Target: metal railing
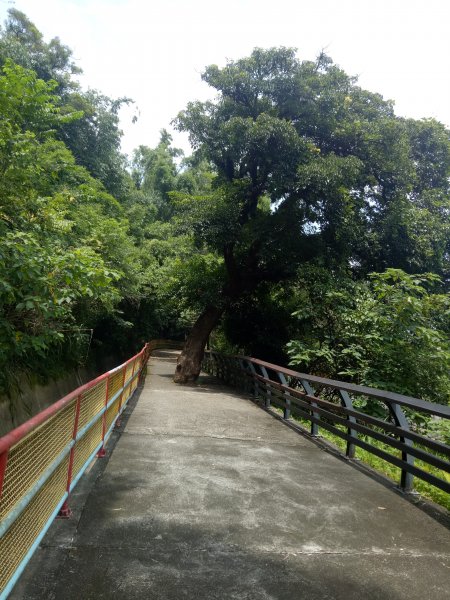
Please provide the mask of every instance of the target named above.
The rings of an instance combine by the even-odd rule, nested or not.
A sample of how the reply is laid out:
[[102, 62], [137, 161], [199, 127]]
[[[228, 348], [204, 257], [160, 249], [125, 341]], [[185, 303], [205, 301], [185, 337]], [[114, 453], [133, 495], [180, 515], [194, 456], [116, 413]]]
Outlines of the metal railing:
[[68, 497], [95, 456], [104, 456], [106, 443], [113, 429], [138, 385], [149, 357], [153, 351], [159, 348], [179, 348], [179, 343], [160, 340], [154, 340], [126, 362], [78, 388], [0, 439], [0, 600], [5, 600], [57, 514], [69, 517]]
[[450, 407], [421, 400], [396, 393], [319, 377], [301, 373], [250, 357], [225, 355], [209, 350], [204, 356], [203, 369], [230, 384], [250, 393], [268, 410], [273, 406], [283, 409], [283, 419], [288, 420], [293, 416], [310, 424], [310, 434], [318, 437], [320, 427], [346, 441], [346, 456], [354, 459], [357, 446], [400, 468], [400, 487], [409, 493], [413, 488], [413, 478], [417, 477], [450, 494], [450, 446], [438, 439], [434, 439], [422, 431], [416, 423], [419, 414], [432, 415], [434, 419], [450, 419]]

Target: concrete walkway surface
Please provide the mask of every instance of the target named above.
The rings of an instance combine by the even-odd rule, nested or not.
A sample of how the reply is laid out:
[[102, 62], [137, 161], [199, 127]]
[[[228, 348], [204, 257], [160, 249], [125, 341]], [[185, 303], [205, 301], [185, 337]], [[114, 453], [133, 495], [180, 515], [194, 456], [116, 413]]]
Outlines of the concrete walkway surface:
[[176, 353], [167, 351], [152, 358], [144, 388], [119, 433], [114, 434], [113, 452], [94, 465], [72, 497], [73, 518], [55, 522], [10, 598], [17, 600], [202, 599], [209, 600], [373, 600], [442, 600], [450, 598], [450, 536], [447, 527], [388, 487], [295, 432], [244, 397], [204, 375], [196, 386], [176, 386], [172, 381]]

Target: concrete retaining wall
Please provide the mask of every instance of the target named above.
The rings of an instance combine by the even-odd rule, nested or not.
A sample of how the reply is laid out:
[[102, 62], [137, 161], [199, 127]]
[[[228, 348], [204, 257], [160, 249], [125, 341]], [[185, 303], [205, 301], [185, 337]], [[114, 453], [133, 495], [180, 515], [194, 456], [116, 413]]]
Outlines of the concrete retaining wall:
[[94, 369], [82, 368], [72, 372], [57, 380], [53, 380], [45, 385], [31, 384], [27, 379], [25, 375], [19, 377], [19, 384], [21, 391], [13, 400], [3, 397], [0, 398], [0, 436], [23, 423], [30, 418], [84, 383], [94, 378], [97, 374]]

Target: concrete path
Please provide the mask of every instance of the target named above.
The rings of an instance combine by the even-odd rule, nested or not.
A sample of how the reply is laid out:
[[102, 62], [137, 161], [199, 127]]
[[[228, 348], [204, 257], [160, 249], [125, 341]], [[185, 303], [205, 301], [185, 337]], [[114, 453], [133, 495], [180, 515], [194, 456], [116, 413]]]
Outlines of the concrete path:
[[318, 447], [241, 396], [204, 376], [196, 387], [181, 387], [173, 385], [174, 354], [163, 351], [157, 359], [152, 359], [144, 389], [107, 461], [98, 461], [71, 500], [75, 511], [72, 520], [55, 522], [12, 595], [12, 600], [71, 600], [148, 599], [267, 600], [320, 599], [441, 600], [450, 598], [450, 536], [446, 526], [358, 469]]

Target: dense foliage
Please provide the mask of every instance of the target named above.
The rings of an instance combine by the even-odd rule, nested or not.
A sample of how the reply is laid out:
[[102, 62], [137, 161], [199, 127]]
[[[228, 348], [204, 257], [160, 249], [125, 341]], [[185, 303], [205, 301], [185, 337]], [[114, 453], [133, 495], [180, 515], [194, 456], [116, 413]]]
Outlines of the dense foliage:
[[450, 356], [449, 321], [450, 297], [446, 295], [432, 292], [439, 280], [435, 274], [409, 275], [399, 269], [388, 269], [383, 273], [372, 273], [368, 280], [331, 282], [328, 273], [304, 273], [299, 281], [307, 284], [298, 289], [297, 295], [300, 307], [293, 314], [299, 320], [300, 338], [288, 344], [288, 351], [293, 363], [309, 370], [371, 386], [443, 403], [450, 401]]
[[[188, 348], [179, 365], [181, 380], [196, 376], [204, 340], [221, 314], [225, 313], [227, 338], [253, 350], [255, 337], [262, 338], [262, 348], [268, 350], [267, 338], [271, 339], [277, 357], [291, 336], [304, 333], [290, 324], [273, 333], [267, 321], [268, 315], [293, 304], [286, 296], [286, 289], [297, 289], [305, 269], [319, 273], [325, 269], [335, 290], [339, 281], [345, 287], [365, 279], [372, 273], [394, 268], [409, 274], [432, 272], [447, 281], [449, 273], [449, 204], [448, 193], [450, 153], [448, 130], [435, 120], [412, 121], [395, 116], [392, 104], [376, 94], [361, 89], [356, 82], [322, 54], [315, 62], [299, 61], [292, 49], [255, 50], [248, 58], [229, 63], [223, 69], [210, 65], [202, 76], [218, 93], [215, 102], [193, 102], [177, 117], [178, 128], [188, 132], [197, 157], [212, 163], [215, 173], [210, 194], [202, 198], [188, 196], [184, 198], [185, 219], [200, 251], [216, 253], [225, 267], [216, 274], [216, 296], [204, 298], [205, 308], [188, 340]], [[315, 296], [318, 313], [328, 298]], [[326, 374], [337, 375], [331, 360], [327, 362]], [[311, 277], [307, 290], [314, 294], [315, 283]], [[302, 360], [305, 367], [314, 368], [315, 362]], [[277, 305], [277, 311], [269, 309], [271, 301]], [[382, 373], [371, 381], [383, 381]], [[266, 333], [259, 334], [258, 322]]]
[[82, 90], [70, 50], [57, 39], [48, 42], [22, 12], [13, 9], [0, 35], [0, 309], [0, 393], [12, 393], [16, 374], [23, 371], [46, 378], [97, 356], [123, 357], [151, 337], [182, 337], [193, 326], [181, 368], [186, 379], [196, 377], [205, 341], [213, 331], [213, 343], [222, 348], [243, 351], [277, 362], [291, 362], [304, 370], [390, 389], [442, 402], [448, 391], [449, 332], [447, 284], [449, 276], [449, 132], [438, 121], [402, 119], [395, 115], [392, 103], [362, 88], [324, 54], [315, 61], [300, 61], [292, 49], [255, 50], [248, 58], [206, 68], [202, 78], [218, 92], [214, 102], [191, 102], [175, 121], [176, 127], [189, 133], [194, 153], [186, 158], [164, 129], [157, 147], [138, 147], [129, 162], [120, 152], [119, 110], [129, 98], [111, 99], [94, 90]]
[[[71, 52], [56, 39], [46, 44], [33, 24], [21, 13], [13, 9], [0, 37], [0, 159], [0, 394], [13, 394], [17, 376], [23, 372], [42, 379], [62, 373], [86, 360], [93, 331], [91, 359], [97, 354], [118, 358], [149, 337], [158, 335], [170, 318], [169, 311], [159, 316], [152, 299], [157, 252], [148, 247], [145, 238], [160, 237], [144, 231], [156, 219], [157, 207], [152, 198], [137, 188], [126, 168], [126, 159], [121, 154], [117, 112], [123, 100], [113, 101], [93, 91], [83, 92], [72, 76], [78, 72], [71, 61]], [[130, 314], [139, 322], [139, 333], [130, 336]]]

